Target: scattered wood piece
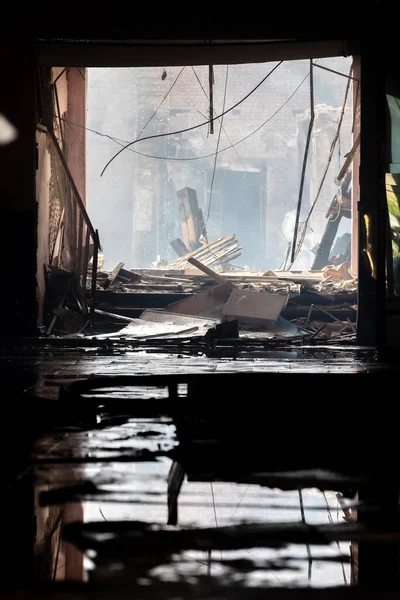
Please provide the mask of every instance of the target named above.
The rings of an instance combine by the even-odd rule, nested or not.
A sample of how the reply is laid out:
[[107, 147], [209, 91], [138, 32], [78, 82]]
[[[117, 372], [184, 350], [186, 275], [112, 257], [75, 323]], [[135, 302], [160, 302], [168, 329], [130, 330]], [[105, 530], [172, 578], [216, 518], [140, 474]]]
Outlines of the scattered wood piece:
[[200, 292], [193, 296], [184, 300], [175, 303], [168, 306], [167, 308], [169, 312], [173, 312], [191, 315], [200, 315], [213, 309], [227, 301], [234, 287], [231, 282], [227, 281], [204, 291]]
[[241, 250], [234, 234], [230, 236], [223, 237], [202, 246], [168, 265], [168, 270], [175, 269], [185, 269], [190, 268], [190, 263], [188, 263], [188, 258], [193, 257], [199, 260], [207, 266], [210, 266], [217, 263], [225, 263], [230, 260], [231, 257], [241, 255], [237, 253]]
[[117, 276], [117, 279], [122, 280], [126, 280], [132, 283], [135, 283], [141, 281], [142, 277], [137, 273], [133, 271], [125, 269], [121, 267]]
[[307, 340], [308, 342], [312, 340], [320, 333], [321, 333], [326, 326], [328, 324], [324, 323], [321, 327], [316, 330]]
[[169, 269], [146, 268], [135, 268], [129, 270], [133, 272], [142, 276], [144, 275], [157, 276], [163, 277], [167, 274], [169, 277], [182, 276], [184, 275], [184, 269], [173, 269], [167, 268]]
[[243, 290], [235, 288], [232, 292], [223, 310], [223, 314], [229, 316], [262, 319], [275, 323], [287, 302], [288, 295], [278, 294], [271, 294], [247, 289]]
[[195, 327], [190, 327], [183, 329], [171, 332], [172, 333], [166, 332], [162, 332], [155, 334], [151, 334], [143, 336], [143, 338], [148, 339], [160, 337], [172, 337], [179, 336], [184, 334], [189, 335], [187, 334], [192, 334], [198, 331], [198, 326], [193, 326]]
[[173, 282], [186, 284], [192, 282], [192, 279], [183, 275], [177, 276], [169, 276], [169, 272], [167, 270], [168, 275], [151, 275], [147, 274], [143, 275], [142, 279], [146, 282], [157, 282], [161, 283], [164, 282], [171, 283]]
[[[324, 308], [318, 305], [313, 304], [312, 307], [314, 310], [318, 310], [324, 313], [328, 316], [334, 321], [338, 323], [343, 324], [343, 321], [334, 316], [331, 312], [328, 311]], [[345, 330], [348, 326], [348, 324], [344, 324], [344, 328]]]
[[113, 313], [112, 313], [98, 309], [93, 310], [95, 313], [115, 319], [128, 322], [133, 322], [137, 320], [135, 319]]
[[216, 272], [200, 262], [200, 261], [193, 257], [189, 257], [191, 258], [188, 258], [188, 262], [207, 275], [219, 282], [222, 283], [226, 281], [226, 279], [222, 277], [217, 273]]

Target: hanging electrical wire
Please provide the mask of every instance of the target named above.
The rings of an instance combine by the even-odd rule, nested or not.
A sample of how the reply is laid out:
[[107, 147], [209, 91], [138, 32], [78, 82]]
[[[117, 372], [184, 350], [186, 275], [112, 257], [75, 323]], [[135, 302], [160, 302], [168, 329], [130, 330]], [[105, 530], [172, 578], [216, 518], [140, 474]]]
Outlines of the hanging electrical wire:
[[[232, 148], [235, 152], [245, 172], [248, 172], [235, 147], [245, 141], [254, 135], [277, 115], [290, 101], [309, 77], [309, 72], [289, 96], [272, 115], [254, 130], [243, 138], [234, 143], [232, 143], [225, 129], [223, 131], [229, 141], [230, 145], [224, 148], [216, 150], [217, 152], [195, 157], [170, 157], [153, 155], [140, 152], [131, 148], [128, 148], [129, 151], [142, 156], [158, 160], [183, 161], [199, 160], [213, 157]], [[106, 137], [123, 148], [125, 144], [129, 144], [128, 141], [81, 125], [60, 116], [60, 120], [65, 122], [70, 125], [78, 127], [101, 137]], [[176, 83], [183, 71], [183, 67], [153, 114], [142, 129], [138, 136], [140, 136], [143, 131], [154, 117]], [[289, 245], [289, 242], [283, 233], [281, 228], [276, 221], [273, 215], [267, 205], [267, 212], [279, 233]], [[207, 94], [193, 66], [192, 68], [194, 74], [208, 101]]]
[[211, 120], [214, 121], [220, 118], [224, 115], [230, 112], [245, 101], [249, 97], [264, 83], [277, 68], [281, 65], [283, 61], [280, 61], [250, 92], [239, 101], [221, 114], [209, 120], [187, 128], [178, 131], [162, 133], [144, 137], [145, 138], [136, 139], [129, 143], [118, 151], [105, 165], [101, 173], [101, 177], [109, 165], [125, 150], [131, 146], [141, 141], [174, 135], [176, 135], [202, 127], [208, 124]]
[[[218, 151], [219, 154], [237, 146], [254, 135], [276, 116], [288, 103], [294, 96], [309, 76], [309, 74], [307, 74], [293, 92], [287, 99], [270, 117], [254, 130], [243, 138], [232, 144]], [[127, 150], [141, 156], [158, 160], [177, 161], [194, 161], [209, 158], [215, 156], [215, 152], [205, 155], [193, 157], [171, 157], [154, 155], [140, 152], [131, 148], [127, 148]], [[109, 135], [73, 122], [62, 117], [60, 119], [72, 125], [86, 130], [92, 133], [109, 139], [122, 147], [124, 144], [128, 144], [129, 141]]]
[[179, 72], [177, 76], [157, 107], [151, 116], [142, 128], [135, 141], [138, 141], [140, 137], [143, 132], [147, 127], [152, 120], [156, 115], [158, 111], [167, 98], [180, 77], [185, 68], [185, 65]]
[[295, 223], [293, 235], [293, 239], [291, 249], [291, 266], [294, 262], [295, 258], [299, 222], [301, 210], [305, 176], [309, 153], [309, 149], [310, 145], [315, 116], [314, 105], [314, 95], [313, 72], [313, 61], [310, 60], [309, 74], [310, 78], [310, 118], [309, 125], [305, 147], [300, 182], [299, 193], [297, 206]]
[[[229, 67], [227, 64], [226, 69], [225, 83], [224, 90], [223, 103], [222, 112], [222, 116], [220, 120], [220, 125], [218, 135], [215, 155], [214, 160], [212, 176], [211, 180], [210, 189], [209, 199], [207, 211], [207, 223], [209, 219], [212, 199], [213, 186], [215, 177], [217, 161], [218, 157], [218, 152], [221, 136], [223, 125], [224, 114], [226, 101], [227, 90], [228, 76]], [[210, 112], [212, 109], [212, 105], [210, 101]]]
[[[309, 221], [317, 203], [324, 183], [331, 163], [337, 141], [339, 137], [342, 124], [346, 108], [348, 95], [352, 79], [349, 76], [347, 83], [344, 99], [336, 132], [331, 144], [328, 160], [325, 168], [314, 200], [311, 206], [308, 214], [302, 226], [302, 230], [299, 242], [295, 250], [295, 254], [291, 253], [294, 258], [289, 268], [291, 267], [298, 256], [301, 250], [305, 237]], [[353, 71], [353, 62], [349, 74]]]
[[212, 65], [209, 65], [209, 132], [210, 134], [214, 134], [214, 123], [213, 116], [214, 118], [213, 100], [214, 74], [214, 70]]

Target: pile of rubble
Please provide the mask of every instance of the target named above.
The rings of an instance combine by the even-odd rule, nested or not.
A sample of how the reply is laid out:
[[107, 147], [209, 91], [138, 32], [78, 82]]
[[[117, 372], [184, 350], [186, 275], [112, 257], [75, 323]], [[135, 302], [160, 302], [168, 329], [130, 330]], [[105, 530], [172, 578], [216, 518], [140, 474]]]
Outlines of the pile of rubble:
[[[224, 258], [240, 250], [233, 235], [208, 244], [182, 257], [179, 261], [161, 269], [145, 269], [125, 270], [121, 262], [112, 272], [99, 272], [98, 277], [95, 313], [106, 329], [112, 323], [111, 335], [139, 338], [160, 337], [203, 337], [207, 339], [241, 337], [301, 337], [305, 340], [355, 339], [357, 308], [357, 283], [345, 263], [319, 271], [275, 271], [253, 272], [249, 270], [234, 270]], [[218, 265], [220, 270], [212, 269], [209, 265]], [[223, 249], [229, 249], [227, 255], [223, 254]]]

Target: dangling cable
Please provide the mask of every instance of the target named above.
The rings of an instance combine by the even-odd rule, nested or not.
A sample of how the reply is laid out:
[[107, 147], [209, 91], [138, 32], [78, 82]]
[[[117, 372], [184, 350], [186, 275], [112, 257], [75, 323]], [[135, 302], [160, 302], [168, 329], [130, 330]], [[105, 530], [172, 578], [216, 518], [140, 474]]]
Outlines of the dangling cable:
[[[198, 124], [184, 129], [172, 132], [168, 132], [144, 137], [145, 138], [136, 139], [131, 142], [127, 144], [116, 153], [107, 163], [101, 173], [101, 177], [107, 168], [114, 159], [125, 150], [131, 146], [141, 141], [174, 135], [176, 135], [202, 127], [205, 125], [209, 124], [210, 120], [204, 122]], [[256, 91], [277, 68], [281, 65], [283, 61], [280, 61], [276, 66], [272, 68], [270, 72], [245, 96], [240, 100], [228, 109], [221, 114], [214, 117], [211, 120], [214, 121], [220, 118], [224, 115], [230, 112], [245, 101], [249, 97]]]
[[297, 239], [300, 215], [301, 211], [304, 183], [305, 176], [309, 152], [309, 149], [315, 116], [314, 107], [314, 96], [313, 73], [313, 61], [310, 59], [310, 119], [306, 143], [304, 153], [299, 192], [294, 231], [291, 252], [291, 265], [294, 263], [296, 256]]
[[[212, 177], [210, 187], [210, 192], [207, 213], [207, 222], [208, 222], [210, 214], [211, 203], [212, 199], [212, 195], [214, 180], [216, 172], [216, 167], [217, 163], [219, 146], [220, 142], [223, 125], [223, 114], [222, 114], [218, 136], [214, 161]], [[229, 68], [227, 64], [226, 71], [225, 82], [223, 102], [223, 108], [222, 113], [224, 113], [226, 100], [227, 89], [228, 75], [228, 70]]]
[[[311, 206], [307, 217], [303, 223], [301, 238], [295, 250], [295, 254], [294, 259], [296, 259], [300, 252], [304, 241], [309, 221], [317, 203], [330, 166], [334, 152], [335, 147], [339, 137], [342, 124], [346, 108], [347, 100], [351, 81], [350, 77], [347, 81], [347, 83], [344, 100], [336, 132], [331, 145], [327, 163], [320, 183], [314, 200]], [[350, 74], [353, 68], [353, 64], [350, 69]], [[291, 264], [289, 268], [291, 268]]]

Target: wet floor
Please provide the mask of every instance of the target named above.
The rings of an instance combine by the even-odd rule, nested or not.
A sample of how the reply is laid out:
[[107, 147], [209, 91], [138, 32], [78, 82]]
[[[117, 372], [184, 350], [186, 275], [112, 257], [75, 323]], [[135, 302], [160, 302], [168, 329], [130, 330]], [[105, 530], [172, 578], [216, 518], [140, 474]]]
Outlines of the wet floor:
[[[270, 586], [310, 586], [346, 585], [351, 583], [349, 541], [304, 543], [307, 537], [293, 530], [285, 543], [276, 543], [276, 531], [254, 537], [252, 527], [278, 523], [328, 526], [345, 523], [345, 516], [337, 497], [334, 477], [325, 479], [324, 491], [300, 484], [311, 480], [301, 478], [284, 491], [259, 473], [248, 472], [232, 477], [235, 467], [230, 465], [226, 476], [209, 477], [197, 467], [186, 473], [177, 501], [178, 525], [167, 525], [169, 510], [168, 482], [171, 466], [176, 460], [183, 442], [176, 428], [177, 418], [170, 414], [133, 416], [132, 404], [146, 395], [156, 402], [169, 402], [166, 387], [110, 387], [83, 394], [71, 413], [59, 399], [60, 387], [91, 377], [156, 375], [181, 377], [183, 386], [187, 376], [238, 374], [325, 375], [345, 374], [354, 376], [386, 372], [390, 367], [379, 362], [375, 352], [361, 348], [299, 347], [281, 344], [271, 347], [256, 343], [232, 347], [228, 345], [208, 347], [195, 343], [132, 345], [118, 339], [104, 346], [93, 340], [88, 344], [64, 340], [52, 343], [27, 341], [18, 350], [11, 344], [3, 348], [2, 370], [19, 401], [23, 401], [33, 415], [36, 406], [43, 418], [26, 444], [30, 454], [12, 469], [7, 484], [7, 500], [11, 505], [22, 491], [32, 490], [32, 501], [18, 506], [18, 510], [33, 511], [34, 533], [30, 540], [33, 579], [54, 581], [127, 582], [145, 585], [163, 582], [203, 583], [217, 580], [223, 585]], [[327, 419], [337, 419], [337, 408], [332, 404], [325, 409]], [[184, 535], [163, 545], [166, 538], [157, 535]], [[208, 434], [201, 441], [205, 448], [214, 442]], [[181, 395], [185, 402], [191, 402], [187, 389]], [[270, 459], [268, 453], [263, 459], [266, 473]], [[337, 443], [329, 437], [325, 440], [328, 446]], [[232, 411], [237, 404], [228, 405], [226, 409]], [[315, 482], [324, 480], [317, 472]], [[225, 396], [221, 387], [220, 400]]]
[[[163, 457], [147, 462], [126, 462], [133, 449], [145, 449], [169, 448], [176, 444], [175, 429], [171, 423], [145, 422], [130, 419], [127, 423], [96, 431], [43, 436], [38, 442], [32, 455], [34, 479], [37, 491], [36, 510], [42, 521], [47, 522], [43, 514], [51, 508], [62, 513], [79, 504], [83, 523], [115, 523], [126, 521], [153, 524], [164, 527], [168, 518], [167, 479], [172, 460]], [[310, 547], [312, 557], [310, 562], [305, 545], [288, 544], [285, 548], [253, 548], [208, 552], [182, 550], [170, 556], [163, 556], [145, 572], [139, 571], [140, 578], [150, 581], [165, 581], [194, 580], [212, 576], [229, 583], [240, 581], [249, 585], [303, 585], [324, 586], [350, 582], [349, 543]], [[264, 488], [259, 485], [222, 482], [191, 482], [185, 481], [179, 497], [179, 526], [186, 528], [232, 527], [244, 523], [297, 522], [302, 519], [298, 492]], [[137, 574], [132, 569], [131, 550], [97, 556], [91, 549], [82, 557], [84, 578], [91, 581], [136, 580]], [[303, 490], [305, 522], [317, 524], [343, 521], [344, 515], [334, 492], [322, 493], [315, 489]], [[59, 555], [54, 554], [52, 564], [52, 573], [56, 580], [65, 579], [66, 573]]]

